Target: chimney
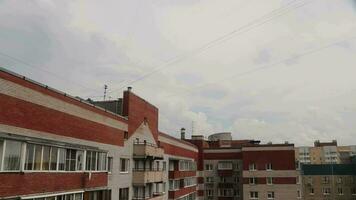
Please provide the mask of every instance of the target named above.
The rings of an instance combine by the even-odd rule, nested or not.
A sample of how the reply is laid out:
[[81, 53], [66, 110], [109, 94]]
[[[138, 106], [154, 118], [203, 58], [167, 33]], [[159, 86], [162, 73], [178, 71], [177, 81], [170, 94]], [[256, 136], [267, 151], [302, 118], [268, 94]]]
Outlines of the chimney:
[[181, 128], [181, 139], [184, 140], [185, 140], [185, 128]]
[[130, 92], [132, 89], [132, 87], [130, 86], [126, 89]]

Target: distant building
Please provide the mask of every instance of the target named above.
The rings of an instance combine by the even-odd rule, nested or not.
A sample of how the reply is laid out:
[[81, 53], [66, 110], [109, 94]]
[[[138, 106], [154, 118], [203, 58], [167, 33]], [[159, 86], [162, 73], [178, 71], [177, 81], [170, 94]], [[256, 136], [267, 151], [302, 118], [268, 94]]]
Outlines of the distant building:
[[356, 164], [311, 164], [309, 165], [303, 165], [301, 169], [302, 176], [303, 192], [303, 199], [306, 200], [356, 200]]
[[315, 141], [313, 147], [309, 147], [305, 146], [295, 148], [295, 157], [297, 162], [301, 164], [339, 164], [343, 163], [345, 164], [351, 162], [351, 156], [356, 155], [356, 146], [338, 146], [336, 140], [330, 142], [325, 142]]
[[185, 140], [197, 145], [199, 150], [198, 167], [198, 195], [199, 199], [223, 200], [268, 199], [282, 200], [285, 199], [301, 199], [301, 190], [300, 186], [297, 182], [299, 175], [295, 167], [294, 144], [271, 144], [261, 145], [259, 141], [251, 140], [233, 140], [230, 133], [224, 132], [210, 135], [206, 141], [203, 136], [194, 136], [190, 139]]

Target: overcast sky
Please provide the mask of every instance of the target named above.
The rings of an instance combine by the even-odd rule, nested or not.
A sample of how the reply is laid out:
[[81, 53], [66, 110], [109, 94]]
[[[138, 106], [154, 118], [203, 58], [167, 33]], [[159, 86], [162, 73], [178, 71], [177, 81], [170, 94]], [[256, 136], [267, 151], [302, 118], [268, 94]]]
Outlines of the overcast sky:
[[32, 1], [0, 0], [0, 62], [1, 66], [68, 93], [86, 98], [102, 99], [104, 83], [109, 86], [109, 97], [114, 98], [122, 97], [122, 90], [131, 84], [134, 92], [160, 108], [160, 130], [178, 137], [180, 127], [186, 127], [190, 136], [194, 120], [194, 133], [206, 135], [216, 132], [231, 131], [235, 139], [259, 139], [265, 142], [280, 142], [289, 141], [299, 145], [311, 145], [316, 138], [325, 141], [336, 139], [343, 145], [356, 144], [356, 1], [352, 0], [124, 0], [86, 1], [44, 0]]

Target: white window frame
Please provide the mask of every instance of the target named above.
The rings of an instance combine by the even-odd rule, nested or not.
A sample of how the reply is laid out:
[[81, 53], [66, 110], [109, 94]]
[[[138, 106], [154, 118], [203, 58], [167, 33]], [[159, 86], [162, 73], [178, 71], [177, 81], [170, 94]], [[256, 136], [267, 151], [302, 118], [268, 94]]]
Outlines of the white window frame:
[[249, 171], [257, 171], [257, 167], [256, 163], [250, 163], [249, 166]]
[[[130, 159], [128, 158], [120, 158], [120, 167], [119, 165], [120, 170], [120, 174], [128, 174], [130, 170]], [[122, 160], [126, 161], [125, 162], [126, 171], [121, 171], [122, 169]]]
[[274, 191], [268, 191], [267, 194], [267, 199], [275, 199], [275, 195]]

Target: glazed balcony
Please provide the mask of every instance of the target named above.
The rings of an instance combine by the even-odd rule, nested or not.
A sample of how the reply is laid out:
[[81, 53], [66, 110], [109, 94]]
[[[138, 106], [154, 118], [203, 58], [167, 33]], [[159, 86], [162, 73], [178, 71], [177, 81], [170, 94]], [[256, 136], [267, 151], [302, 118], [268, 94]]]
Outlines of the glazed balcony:
[[163, 148], [161, 148], [153, 144], [145, 142], [139, 143], [135, 142], [134, 145], [133, 150], [133, 154], [134, 158], [144, 158], [151, 157], [154, 159], [163, 159], [164, 152]]
[[169, 171], [169, 179], [176, 179], [188, 177], [192, 177], [196, 176], [196, 171]]
[[233, 176], [234, 172], [232, 169], [218, 169], [218, 176], [225, 177], [229, 177]]
[[164, 199], [164, 195], [163, 197], [164, 193], [162, 192], [158, 193], [154, 192], [151, 196], [143, 197], [144, 196], [136, 197], [135, 196], [131, 199], [136, 200], [162, 200]]
[[233, 183], [218, 183], [218, 188], [233, 188], [235, 184]]
[[144, 185], [148, 183], [152, 183], [165, 182], [167, 179], [167, 171], [164, 171], [160, 169], [133, 169], [133, 184], [136, 185]]

